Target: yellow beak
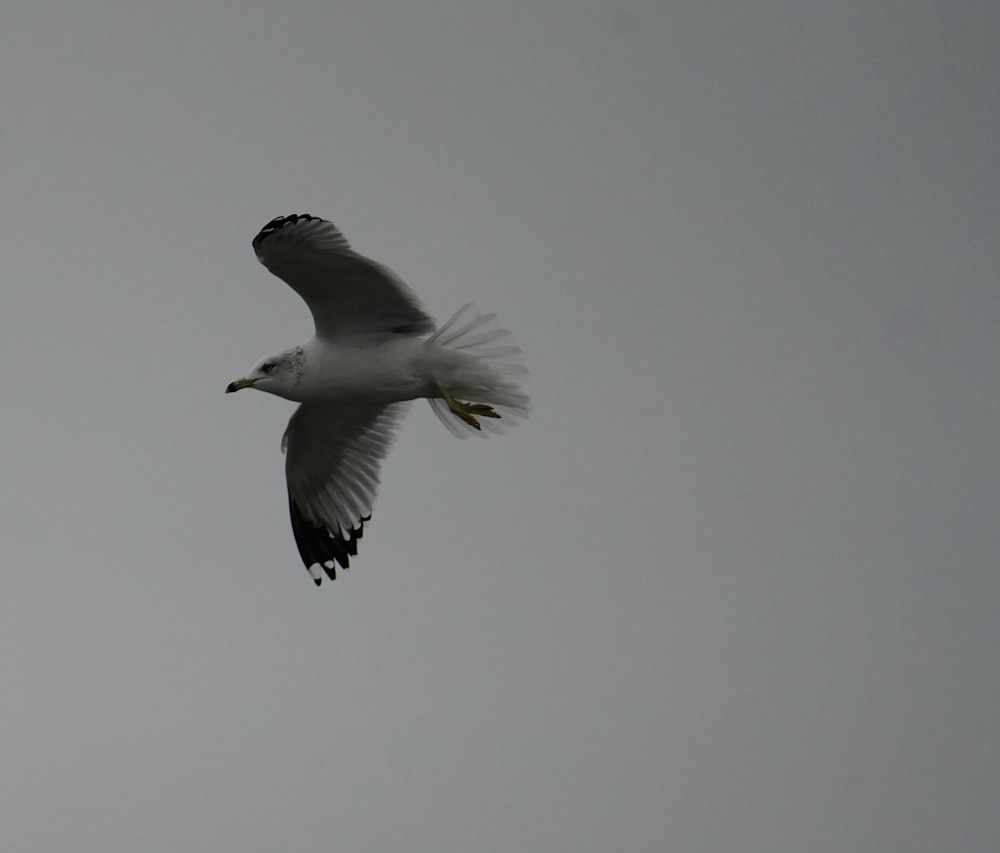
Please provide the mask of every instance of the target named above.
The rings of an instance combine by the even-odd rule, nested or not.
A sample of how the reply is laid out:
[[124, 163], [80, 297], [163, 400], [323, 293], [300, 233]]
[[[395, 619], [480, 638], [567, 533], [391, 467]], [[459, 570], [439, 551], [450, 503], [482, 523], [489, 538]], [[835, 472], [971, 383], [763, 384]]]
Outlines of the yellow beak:
[[256, 379], [241, 378], [230, 383], [226, 389], [226, 393], [232, 393], [247, 387], [252, 387]]

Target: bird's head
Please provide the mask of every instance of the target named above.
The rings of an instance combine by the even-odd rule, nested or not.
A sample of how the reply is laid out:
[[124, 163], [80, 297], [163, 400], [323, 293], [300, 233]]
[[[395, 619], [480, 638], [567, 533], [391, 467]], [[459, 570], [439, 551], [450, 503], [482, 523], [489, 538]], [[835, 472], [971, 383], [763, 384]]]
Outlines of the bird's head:
[[285, 397], [293, 393], [302, 375], [303, 357], [301, 346], [261, 358], [245, 376], [230, 383], [226, 389], [226, 393], [232, 393], [245, 388], [252, 388]]

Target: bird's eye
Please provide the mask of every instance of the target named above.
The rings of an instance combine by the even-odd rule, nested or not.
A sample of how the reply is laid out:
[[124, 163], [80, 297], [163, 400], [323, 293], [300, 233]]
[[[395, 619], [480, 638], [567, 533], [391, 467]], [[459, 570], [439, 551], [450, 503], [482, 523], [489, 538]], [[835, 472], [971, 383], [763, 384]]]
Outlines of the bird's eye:
[[265, 374], [269, 374], [275, 369], [275, 364], [271, 362], [267, 362], [261, 365], [261, 372]]

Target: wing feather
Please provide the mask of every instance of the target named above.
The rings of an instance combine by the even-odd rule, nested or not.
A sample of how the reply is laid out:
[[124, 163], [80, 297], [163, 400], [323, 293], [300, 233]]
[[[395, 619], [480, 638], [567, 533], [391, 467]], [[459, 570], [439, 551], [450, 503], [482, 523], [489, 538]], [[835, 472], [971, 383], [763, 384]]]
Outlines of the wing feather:
[[342, 233], [331, 222], [308, 215], [293, 215], [274, 218], [253, 238], [252, 245], [260, 262], [294, 289], [303, 298], [313, 315], [317, 336], [330, 340], [378, 337], [399, 334], [417, 335], [432, 332], [436, 323], [412, 290], [388, 268], [354, 251]]
[[323, 402], [301, 404], [290, 420], [281, 443], [286, 455], [286, 475], [292, 528], [299, 553], [317, 584], [320, 580], [319, 567], [333, 580], [337, 565], [345, 569], [349, 567], [349, 557], [357, 555], [357, 542], [363, 534], [364, 524], [370, 520], [378, 486], [380, 466], [391, 445], [396, 428], [408, 407], [408, 403], [381, 405], [349, 405]]

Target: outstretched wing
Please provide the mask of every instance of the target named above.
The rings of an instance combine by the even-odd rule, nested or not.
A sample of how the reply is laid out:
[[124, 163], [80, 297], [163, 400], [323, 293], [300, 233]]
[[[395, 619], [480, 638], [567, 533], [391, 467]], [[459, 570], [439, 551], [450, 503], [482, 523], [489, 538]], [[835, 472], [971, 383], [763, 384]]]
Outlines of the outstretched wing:
[[313, 316], [318, 337], [331, 340], [400, 334], [417, 335], [434, 331], [435, 323], [411, 289], [386, 267], [352, 250], [347, 240], [331, 222], [308, 215], [293, 215], [272, 219], [251, 242], [257, 257], [271, 272], [285, 281], [305, 300]]
[[349, 567], [349, 557], [357, 555], [357, 541], [362, 537], [364, 525], [370, 518], [377, 491], [381, 464], [391, 445], [396, 427], [407, 410], [408, 403], [385, 405], [345, 405], [341, 403], [303, 403], [293, 415], [282, 439], [282, 448], [286, 453], [286, 474], [292, 528], [300, 556], [318, 586], [321, 581], [321, 568], [332, 581], [338, 564], [345, 569]]

